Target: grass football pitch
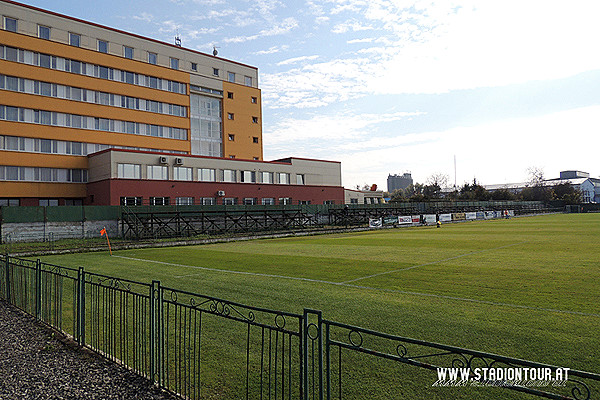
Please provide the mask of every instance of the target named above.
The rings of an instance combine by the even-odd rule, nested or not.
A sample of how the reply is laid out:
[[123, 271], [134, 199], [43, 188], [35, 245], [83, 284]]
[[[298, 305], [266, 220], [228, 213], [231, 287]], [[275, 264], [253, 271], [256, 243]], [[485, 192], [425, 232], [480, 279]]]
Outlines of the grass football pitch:
[[[69, 267], [84, 267], [87, 271], [144, 282], [159, 280], [162, 285], [255, 306], [301, 314], [304, 308], [321, 310], [327, 319], [392, 334], [592, 372], [600, 374], [600, 214], [559, 214], [503, 220], [478, 221], [432, 227], [375, 230], [366, 232], [243, 241], [205, 245], [116, 251], [111, 258], [108, 252], [88, 253], [43, 257], [42, 261]], [[359, 362], [356, 367], [364, 370], [365, 379], [351, 384], [344, 398], [367, 399], [375, 398], [444, 399], [528, 398], [522, 394], [498, 388], [443, 388], [430, 386], [437, 378], [433, 372], [407, 366], [397, 371], [388, 361], [383, 370]]]

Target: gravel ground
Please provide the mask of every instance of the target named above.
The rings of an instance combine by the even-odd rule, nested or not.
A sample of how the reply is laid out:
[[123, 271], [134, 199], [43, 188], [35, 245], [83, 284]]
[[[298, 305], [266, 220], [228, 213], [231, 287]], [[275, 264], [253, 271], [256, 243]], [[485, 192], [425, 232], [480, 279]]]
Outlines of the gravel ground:
[[81, 348], [37, 322], [34, 318], [0, 300], [0, 400], [77, 399], [140, 399], [173, 400], [177, 398], [153, 385], [148, 381], [123, 367], [104, 359], [89, 351]]

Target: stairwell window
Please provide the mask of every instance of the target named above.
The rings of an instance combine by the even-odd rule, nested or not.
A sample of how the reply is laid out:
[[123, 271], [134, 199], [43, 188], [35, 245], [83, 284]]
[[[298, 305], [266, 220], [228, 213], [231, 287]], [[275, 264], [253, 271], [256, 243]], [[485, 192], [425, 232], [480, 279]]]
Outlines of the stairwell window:
[[17, 20], [13, 18], [8, 17], [4, 17], [4, 29], [7, 31], [13, 32], [17, 32]]
[[81, 35], [79, 34], [69, 32], [69, 43], [71, 46], [80, 47], [81, 43]]
[[41, 25], [38, 25], [38, 37], [42, 39], [49, 40], [50, 40], [50, 27], [45, 26]]
[[108, 41], [98, 40], [97, 45], [98, 43], [98, 51], [102, 53], [108, 53]]
[[131, 47], [127, 46], [123, 46], [124, 56], [124, 57], [129, 59], [133, 59], [134, 51], [135, 50]]

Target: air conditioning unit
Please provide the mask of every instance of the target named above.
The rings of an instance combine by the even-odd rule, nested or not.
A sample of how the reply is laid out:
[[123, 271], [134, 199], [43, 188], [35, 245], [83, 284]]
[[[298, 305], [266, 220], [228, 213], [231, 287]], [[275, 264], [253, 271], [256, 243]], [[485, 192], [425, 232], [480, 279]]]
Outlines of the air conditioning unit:
[[175, 164], [178, 165], [183, 165], [183, 158], [175, 158]]
[[159, 163], [162, 164], [167, 164], [168, 162], [168, 158], [164, 156], [160, 156], [162, 157], [159, 157]]
[[225, 191], [218, 191], [217, 194], [219, 197], [224, 197], [225, 195]]

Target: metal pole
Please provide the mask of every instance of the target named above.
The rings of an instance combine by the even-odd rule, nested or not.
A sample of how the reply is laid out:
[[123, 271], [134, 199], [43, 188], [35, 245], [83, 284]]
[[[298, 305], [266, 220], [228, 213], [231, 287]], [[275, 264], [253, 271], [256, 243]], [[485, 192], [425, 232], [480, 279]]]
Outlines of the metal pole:
[[36, 259], [35, 288], [35, 317], [39, 320], [41, 316], [41, 298], [42, 294], [41, 285], [41, 263], [40, 259]]

